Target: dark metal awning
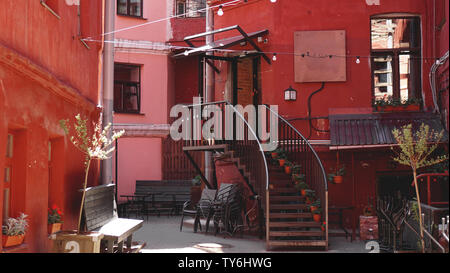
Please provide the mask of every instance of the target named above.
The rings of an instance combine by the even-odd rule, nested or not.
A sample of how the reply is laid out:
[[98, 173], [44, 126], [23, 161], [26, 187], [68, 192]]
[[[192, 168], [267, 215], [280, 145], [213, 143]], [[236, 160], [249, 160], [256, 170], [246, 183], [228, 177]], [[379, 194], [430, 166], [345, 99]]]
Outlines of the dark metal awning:
[[[256, 52], [261, 54], [266, 61], [270, 64], [271, 62], [270, 58], [265, 54], [262, 51], [258, 46], [253, 40], [255, 38], [261, 37], [268, 34], [268, 30], [267, 29], [254, 32], [248, 34], [238, 25], [234, 25], [236, 26], [232, 26], [216, 30], [202, 33], [190, 36], [184, 38], [184, 40], [192, 49], [186, 51], [175, 55], [174, 57], [177, 58], [188, 56], [203, 54], [208, 51], [219, 49], [224, 49], [246, 42], [250, 44], [254, 48]], [[232, 30], [237, 30], [241, 35], [226, 38], [212, 42], [212, 43], [197, 47], [193, 44], [193, 40], [207, 36]]]
[[[330, 149], [341, 149], [362, 148], [391, 146], [397, 144], [391, 131], [395, 128], [401, 129], [400, 127], [408, 124], [412, 124], [413, 130], [417, 130], [423, 122], [436, 132], [441, 132], [444, 128], [438, 115], [430, 113], [374, 113], [372, 114], [342, 114], [330, 116], [330, 132], [331, 138]], [[442, 142], [448, 142], [448, 132], [445, 130]]]

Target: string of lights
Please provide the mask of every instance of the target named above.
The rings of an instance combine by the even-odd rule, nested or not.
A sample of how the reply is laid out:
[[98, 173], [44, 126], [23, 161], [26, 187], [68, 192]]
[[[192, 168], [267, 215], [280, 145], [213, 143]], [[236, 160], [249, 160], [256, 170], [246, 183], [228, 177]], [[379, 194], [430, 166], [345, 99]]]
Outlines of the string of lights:
[[[308, 52], [301, 53], [295, 52], [285, 52], [263, 51], [258, 52], [242, 50], [232, 49], [224, 49], [214, 48], [202, 48], [201, 50], [205, 52], [230, 53], [237, 53], [241, 55], [246, 55], [256, 53], [261, 54], [272, 55], [272, 61], [277, 61], [280, 55], [288, 55], [300, 57], [305, 58], [328, 59], [337, 58], [347, 58], [354, 59], [356, 64], [360, 64], [362, 59], [369, 59], [377, 57], [381, 57], [379, 55], [375, 56], [369, 55], [368, 56], [362, 55], [347, 55], [325, 54], [319, 54]], [[136, 42], [119, 40], [113, 41], [106, 41], [96, 40], [89, 38], [84, 39], [84, 41], [89, 42], [99, 42], [112, 43], [120, 45], [128, 45], [135, 46], [136, 49], [145, 49], [145, 46], [154, 46], [149, 49], [177, 50], [185, 50], [184, 55], [189, 57], [189, 50], [199, 50], [199, 48], [187, 46], [180, 46], [165, 44], [149, 41], [142, 41]], [[426, 61], [431, 60], [438, 62], [440, 60], [432, 57], [418, 57], [410, 56], [409, 59], [422, 60]], [[391, 59], [400, 58], [397, 56], [390, 56]], [[145, 54], [145, 51], [138, 52]], [[132, 47], [127, 47], [130, 49]]]

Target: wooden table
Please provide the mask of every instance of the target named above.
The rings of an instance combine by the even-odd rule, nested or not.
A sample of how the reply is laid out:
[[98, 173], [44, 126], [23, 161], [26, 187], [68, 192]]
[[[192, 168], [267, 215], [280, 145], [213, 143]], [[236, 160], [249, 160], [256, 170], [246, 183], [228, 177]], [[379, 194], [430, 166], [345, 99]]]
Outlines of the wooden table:
[[[351, 235], [344, 226], [343, 223], [343, 211], [346, 210], [352, 210], [356, 207], [352, 206], [331, 206], [327, 209], [329, 210], [329, 215], [338, 215], [338, 222], [329, 222], [329, 224], [339, 224], [339, 227], [345, 232], [346, 238], [346, 240], [349, 234], [352, 242], [353, 241], [355, 233], [355, 227], [353, 223], [352, 226], [352, 233]], [[335, 211], [333, 212], [330, 211]]]

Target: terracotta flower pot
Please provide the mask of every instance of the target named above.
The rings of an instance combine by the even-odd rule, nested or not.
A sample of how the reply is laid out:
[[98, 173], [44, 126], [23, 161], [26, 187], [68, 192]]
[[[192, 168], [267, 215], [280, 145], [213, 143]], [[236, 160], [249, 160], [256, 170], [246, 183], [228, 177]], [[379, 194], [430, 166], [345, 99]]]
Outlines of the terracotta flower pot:
[[283, 167], [285, 163], [285, 159], [279, 159], [279, 163], [280, 167]]
[[313, 212], [318, 209], [317, 208], [316, 206], [315, 206], [310, 206], [310, 211]]
[[2, 235], [2, 246], [3, 248], [10, 247], [22, 244], [24, 240], [25, 235], [20, 235], [12, 236]]
[[54, 223], [52, 224], [48, 224], [48, 234], [52, 234], [61, 230], [62, 226], [62, 223]]
[[315, 222], [320, 222], [321, 218], [321, 215], [319, 214], [315, 214], [314, 213], [313, 218]]
[[285, 173], [287, 174], [291, 174], [291, 166], [285, 166]]
[[334, 176], [333, 178], [333, 182], [336, 184], [341, 184], [343, 181], [343, 176]]
[[301, 194], [302, 196], [306, 196], [306, 189], [301, 189]]
[[272, 153], [271, 154], [272, 158], [274, 159], [278, 158], [278, 153], [274, 152]]

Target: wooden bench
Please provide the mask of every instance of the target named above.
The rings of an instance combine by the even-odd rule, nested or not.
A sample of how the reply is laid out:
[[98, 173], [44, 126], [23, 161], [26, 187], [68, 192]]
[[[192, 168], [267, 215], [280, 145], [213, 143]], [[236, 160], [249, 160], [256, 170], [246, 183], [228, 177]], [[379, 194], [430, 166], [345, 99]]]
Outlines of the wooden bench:
[[[143, 221], [141, 220], [118, 218], [117, 213], [116, 204], [114, 198], [114, 184], [110, 184], [87, 188], [83, 207], [84, 223], [87, 231], [97, 231], [105, 235], [102, 240], [102, 251], [111, 253], [116, 252], [138, 252], [146, 244], [137, 244], [132, 242], [133, 233], [143, 226]], [[126, 242], [126, 249], [122, 248]]]
[[192, 180], [137, 180], [136, 183], [135, 196], [149, 196], [146, 199], [148, 210], [157, 212], [159, 216], [162, 211], [167, 211], [178, 214], [181, 212], [184, 203], [190, 199], [190, 191], [192, 184]]

